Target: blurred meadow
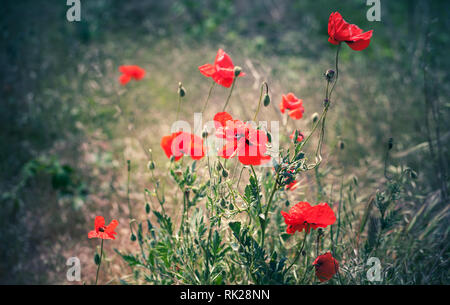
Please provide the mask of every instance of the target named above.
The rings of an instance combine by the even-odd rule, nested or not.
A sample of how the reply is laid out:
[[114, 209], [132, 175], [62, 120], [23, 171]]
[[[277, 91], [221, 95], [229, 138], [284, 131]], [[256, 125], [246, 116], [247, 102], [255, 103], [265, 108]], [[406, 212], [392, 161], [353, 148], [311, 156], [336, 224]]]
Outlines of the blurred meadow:
[[[112, 0], [82, 1], [81, 22], [67, 22], [65, 1], [43, 1], [19, 0], [0, 3], [0, 102], [0, 284], [71, 284], [66, 279], [66, 259], [79, 256], [82, 266], [82, 281], [93, 282], [96, 268], [92, 256], [98, 242], [86, 238], [96, 215], [119, 219], [118, 239], [105, 244], [106, 260], [100, 277], [102, 282], [116, 284], [132, 278], [133, 270], [114, 250], [138, 252], [138, 246], [129, 239], [127, 191], [137, 219], [146, 220], [144, 188], [151, 188], [151, 175], [147, 167], [151, 149], [160, 177], [165, 183], [167, 213], [177, 219], [181, 217], [180, 198], [175, 192], [175, 184], [166, 173], [168, 161], [160, 146], [161, 136], [168, 134], [176, 117], [179, 81], [188, 91], [182, 102], [180, 117], [193, 124], [193, 112], [201, 112], [211, 82], [199, 73], [198, 66], [213, 62], [218, 49], [223, 48], [246, 73], [238, 82], [230, 102], [229, 113], [250, 120], [257, 108], [261, 82], [267, 81], [272, 104], [260, 112], [259, 121], [280, 120], [285, 142], [294, 127], [308, 133], [312, 126], [311, 116], [323, 108], [324, 86], [323, 73], [334, 66], [335, 47], [328, 42], [327, 23], [330, 12], [339, 11], [347, 21], [374, 32], [370, 47], [358, 53], [343, 45], [340, 56], [339, 79], [328, 118], [324, 146], [324, 161], [316, 172], [299, 177], [300, 187], [286, 196], [290, 202], [320, 199], [346, 208], [342, 235], [349, 239], [340, 249], [350, 276], [343, 281], [349, 284], [367, 283], [356, 275], [363, 264], [357, 251], [364, 251], [380, 258], [387, 276], [383, 284], [450, 284], [449, 253], [450, 91], [450, 32], [450, 1], [381, 1], [381, 22], [368, 22], [366, 0], [318, 0], [314, 1], [282, 0], [213, 1], [205, 0], [126, 1]], [[291, 91], [304, 102], [305, 112], [302, 120], [284, 122], [278, 109], [281, 95]], [[376, 210], [369, 208], [379, 195], [397, 193], [393, 185], [399, 190], [389, 225], [384, 226]], [[148, 71], [144, 79], [121, 87], [118, 81], [120, 65], [139, 65]], [[208, 121], [221, 109], [228, 93], [225, 88], [216, 86], [203, 118]], [[405, 171], [410, 175], [396, 184], [386, 179]], [[392, 137], [393, 147], [386, 161], [387, 143]], [[131, 165], [130, 182], [127, 173], [127, 159]], [[359, 244], [359, 235], [364, 236], [365, 246]], [[362, 218], [368, 225], [361, 229]], [[376, 243], [376, 253], [369, 251]]]

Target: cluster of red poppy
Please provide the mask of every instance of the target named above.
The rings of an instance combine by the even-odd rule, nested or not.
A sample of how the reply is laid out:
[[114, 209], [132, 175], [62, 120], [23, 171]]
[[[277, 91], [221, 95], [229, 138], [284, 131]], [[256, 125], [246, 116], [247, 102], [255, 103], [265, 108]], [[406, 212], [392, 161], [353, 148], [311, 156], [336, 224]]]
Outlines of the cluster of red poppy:
[[[219, 156], [228, 159], [237, 156], [240, 162], [245, 165], [262, 165], [272, 158], [266, 154], [267, 150], [268, 136], [264, 131], [254, 128], [251, 124], [235, 119], [228, 112], [219, 112], [213, 117], [216, 129], [216, 137], [223, 139], [225, 143], [219, 152]], [[312, 229], [323, 228], [333, 224], [336, 220], [333, 210], [325, 202], [312, 206], [307, 202], [299, 202], [287, 212], [281, 212], [287, 226], [286, 232], [292, 234], [305, 230], [307, 234]], [[369, 46], [373, 31], [364, 32], [356, 25], [347, 23], [338, 12], [333, 12], [329, 18], [328, 26], [329, 42], [338, 46], [341, 42], [347, 43], [351, 49], [359, 51]], [[179, 131], [163, 137], [161, 141], [161, 146], [168, 158], [172, 158], [176, 161], [186, 155], [190, 156], [194, 161], [205, 157], [203, 138], [190, 133]], [[236, 77], [245, 76], [244, 72], [237, 73], [230, 56], [219, 48], [214, 64], [206, 64], [199, 67], [199, 71], [206, 77], [211, 77], [215, 83], [227, 88], [232, 85]], [[317, 257], [313, 263], [317, 276], [321, 282], [329, 280], [338, 272], [339, 264], [329, 251]], [[298, 98], [293, 93], [283, 94], [279, 107], [282, 114], [286, 112], [292, 119], [297, 120], [302, 118], [304, 113], [303, 100]], [[106, 226], [103, 216], [96, 216], [95, 221], [95, 230], [88, 232], [88, 238], [115, 239], [116, 232], [114, 231], [118, 224], [117, 220], [112, 220], [110, 224]], [[146, 73], [144, 69], [135, 65], [123, 65], [118, 68], [122, 74], [119, 78], [120, 84], [125, 85], [133, 79], [138, 81], [143, 79]], [[294, 190], [299, 185], [295, 179], [286, 186], [286, 190]], [[297, 132], [296, 142], [304, 141], [304, 134]], [[294, 139], [296, 131], [289, 136]]]

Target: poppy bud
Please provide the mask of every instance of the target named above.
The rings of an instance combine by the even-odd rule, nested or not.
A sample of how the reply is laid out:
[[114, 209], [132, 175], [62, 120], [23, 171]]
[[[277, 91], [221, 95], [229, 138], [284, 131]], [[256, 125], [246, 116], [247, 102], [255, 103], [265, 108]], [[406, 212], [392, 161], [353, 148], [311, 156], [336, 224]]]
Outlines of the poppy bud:
[[229, 205], [229, 210], [234, 210], [234, 206], [231, 202]]
[[268, 94], [266, 93], [264, 96], [264, 100], [263, 100], [265, 108], [266, 107], [270, 105], [270, 98]]
[[151, 170], [151, 171], [155, 169], [155, 165], [153, 161], [149, 161], [148, 166], [149, 170]]
[[271, 143], [272, 141], [272, 137], [270, 132], [267, 132], [267, 134], [268, 142]]
[[174, 162], [175, 161], [175, 157], [172, 155], [170, 158], [170, 162]]
[[181, 82], [179, 82], [179, 84], [178, 93], [180, 97], [184, 97], [186, 93], [186, 91]]
[[325, 74], [324, 74], [327, 81], [330, 82], [333, 80], [335, 73], [335, 71], [330, 69], [326, 71]]
[[150, 212], [150, 207], [149, 203], [146, 203], [145, 209], [147, 214], [151, 213]]
[[319, 118], [319, 114], [316, 112], [312, 114], [311, 118], [313, 122], [314, 123], [316, 123], [317, 122]]
[[388, 143], [388, 150], [391, 150], [393, 147], [393, 138], [389, 138]]
[[202, 133], [202, 138], [207, 138], [209, 134], [208, 134], [207, 130], [204, 130]]
[[242, 70], [243, 69], [239, 66], [235, 66], [234, 69], [234, 73], [235, 77], [238, 77], [240, 74]]
[[220, 162], [218, 164], [217, 162], [216, 170], [219, 171], [222, 169], [222, 166]]
[[130, 240], [134, 242], [135, 240], [136, 242], [136, 236], [132, 233], [130, 237]]
[[94, 257], [94, 261], [96, 265], [99, 265], [100, 263], [100, 256], [97, 252]]
[[229, 175], [227, 170], [223, 169], [222, 172], [222, 176], [225, 178], [229, 177], [227, 176]]
[[338, 143], [339, 148], [342, 150], [346, 147], [345, 146], [344, 142], [340, 140]]

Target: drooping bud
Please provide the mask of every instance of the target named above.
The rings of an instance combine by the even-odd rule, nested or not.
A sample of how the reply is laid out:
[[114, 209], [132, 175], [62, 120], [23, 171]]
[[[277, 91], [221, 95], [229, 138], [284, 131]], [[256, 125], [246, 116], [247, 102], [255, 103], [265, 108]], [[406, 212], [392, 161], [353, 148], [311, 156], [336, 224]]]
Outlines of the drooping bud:
[[328, 70], [324, 73], [324, 74], [327, 81], [330, 82], [334, 79], [335, 73], [335, 71], [330, 69]]
[[388, 150], [391, 150], [393, 147], [393, 138], [389, 138], [388, 143]]
[[270, 98], [268, 94], [267, 93], [264, 95], [264, 99], [263, 102], [265, 107], [269, 106], [270, 104]]
[[136, 242], [136, 238], [135, 234], [132, 233], [130, 237], [130, 240], [134, 242], [135, 240]]
[[316, 112], [312, 114], [311, 119], [313, 122], [314, 123], [316, 123], [317, 122], [319, 118], [319, 114]]
[[186, 89], [183, 86], [181, 82], [179, 82], [178, 93], [180, 97], [184, 97], [186, 93]]
[[229, 177], [227, 176], [229, 175], [227, 170], [223, 169], [222, 172], [222, 176], [225, 178]]
[[243, 69], [239, 66], [235, 66], [234, 69], [234, 73], [235, 77], [238, 77], [240, 74], [242, 70]]
[[148, 166], [149, 170], [151, 170], [151, 171], [155, 169], [155, 165], [153, 161], [149, 161]]
[[209, 135], [207, 130], [205, 130], [207, 129], [203, 130], [202, 134], [202, 138], [207, 138], [208, 136]]
[[101, 261], [100, 256], [98, 253], [95, 253], [94, 260], [95, 264], [98, 266], [100, 263], [100, 259]]
[[339, 148], [342, 150], [345, 148], [345, 145], [343, 141], [341, 139], [338, 143]]
[[146, 213], [149, 214], [150, 212], [150, 207], [149, 203], [146, 203], [145, 208]]

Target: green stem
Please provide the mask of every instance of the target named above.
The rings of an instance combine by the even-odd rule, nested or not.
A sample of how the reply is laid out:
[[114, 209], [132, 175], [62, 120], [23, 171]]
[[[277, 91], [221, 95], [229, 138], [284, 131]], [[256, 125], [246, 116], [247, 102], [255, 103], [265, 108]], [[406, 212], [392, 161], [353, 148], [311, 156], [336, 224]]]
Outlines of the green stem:
[[225, 110], [230, 100], [230, 98], [234, 89], [237, 78], [238, 77], [234, 77], [230, 91], [225, 104], [222, 111], [226, 111]]
[[300, 243], [298, 244], [298, 248], [297, 253], [294, 259], [289, 266], [286, 271], [289, 271], [290, 269], [295, 263], [298, 259], [302, 252], [306, 241], [307, 235], [307, 231], [305, 228], [304, 236], [303, 240], [301, 244], [301, 249], [300, 247]]
[[212, 83], [210, 87], [208, 95], [202, 110], [202, 113], [204, 113], [204, 111], [205, 111], [209, 101], [211, 95], [214, 87], [215, 83], [213, 80]]
[[266, 82], [263, 82], [261, 86], [259, 101], [258, 105], [257, 110], [255, 113], [253, 120], [255, 123], [258, 113], [259, 113], [262, 101], [263, 93], [264, 85], [266, 89], [266, 93], [268, 90], [268, 86]]
[[336, 77], [334, 83], [328, 96], [328, 99], [331, 99], [331, 95], [333, 91], [338, 80], [339, 72], [338, 64], [339, 54], [341, 47], [341, 43], [339, 43], [336, 53], [335, 62], [336, 73]]
[[129, 218], [132, 219], [132, 211], [130, 199], [130, 179], [131, 167], [130, 160], [127, 160], [127, 200], [129, 211]]
[[99, 273], [100, 268], [102, 260], [103, 252], [103, 245], [104, 239], [102, 239], [101, 244], [101, 250], [100, 259], [97, 270], [96, 276], [95, 285], [97, 285]]
[[177, 110], [176, 121], [178, 121], [180, 109], [181, 107], [181, 97], [179, 94], [178, 99], [178, 103]]
[[264, 225], [262, 228], [261, 241], [261, 245], [262, 249], [264, 247], [265, 233], [266, 226], [268, 222], [268, 219], [267, 219], [271, 204], [272, 203], [275, 192], [278, 190], [278, 185], [279, 171], [277, 171], [275, 179], [274, 186], [269, 197], [265, 212], [264, 213]]

